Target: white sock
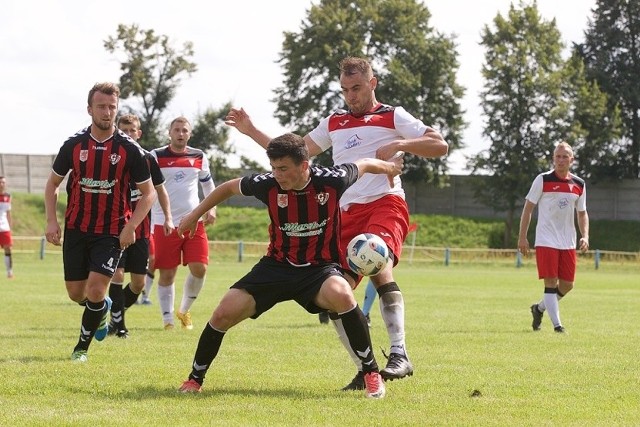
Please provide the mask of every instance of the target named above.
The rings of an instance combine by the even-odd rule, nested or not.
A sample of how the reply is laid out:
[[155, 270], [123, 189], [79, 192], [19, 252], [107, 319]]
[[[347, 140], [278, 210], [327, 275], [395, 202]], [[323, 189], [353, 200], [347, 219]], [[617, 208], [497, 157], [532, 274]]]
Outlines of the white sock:
[[12, 268], [11, 261], [11, 256], [7, 255], [5, 255], [4, 260], [4, 262], [7, 272], [11, 272]]
[[406, 356], [405, 343], [404, 312], [404, 300], [401, 292], [397, 291], [389, 292], [382, 295], [379, 300], [379, 304], [382, 318], [386, 326], [390, 341], [390, 353], [398, 353]]
[[[540, 312], [544, 312], [546, 310], [546, 306], [543, 298], [537, 305]], [[556, 294], [557, 296], [557, 300], [560, 301], [563, 297], [558, 294]]]
[[174, 313], [175, 291], [175, 284], [171, 283], [173, 284], [166, 286], [162, 286], [158, 285], [158, 296], [160, 308], [162, 315], [163, 320], [165, 324], [169, 323], [174, 324]]
[[143, 289], [143, 294], [145, 298], [149, 298], [151, 289], [153, 284], [153, 278], [147, 275], [145, 277], [145, 285]]
[[198, 278], [194, 277], [190, 272], [186, 277], [185, 281], [182, 298], [179, 311], [182, 313], [188, 312], [199, 294], [204, 284], [205, 279], [206, 275], [202, 278]]
[[340, 340], [355, 364], [359, 372], [363, 370], [362, 365], [362, 361], [358, 357], [353, 351], [345, 330], [344, 329], [341, 318], [336, 319], [331, 319], [332, 322]]
[[562, 326], [561, 325], [559, 309], [558, 298], [556, 293], [549, 293], [545, 292], [543, 299], [546, 307], [546, 309], [554, 327]]

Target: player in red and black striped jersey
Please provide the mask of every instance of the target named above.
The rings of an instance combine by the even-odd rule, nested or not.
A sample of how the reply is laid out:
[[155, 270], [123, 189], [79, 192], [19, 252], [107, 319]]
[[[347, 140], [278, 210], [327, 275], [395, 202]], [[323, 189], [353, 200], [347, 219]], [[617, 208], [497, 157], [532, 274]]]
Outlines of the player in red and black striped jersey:
[[[145, 285], [150, 258], [151, 220], [151, 212], [150, 212], [136, 229], [136, 242], [124, 250], [117, 268], [111, 280], [109, 288], [109, 296], [112, 300], [111, 313], [111, 320], [109, 324], [109, 334], [122, 338], [127, 338], [129, 333], [125, 321], [125, 311], [137, 301]], [[165, 215], [165, 226], [173, 228], [168, 195], [164, 185], [165, 180], [155, 158], [148, 151], [143, 152], [151, 175], [151, 179], [158, 196], [158, 201]], [[139, 118], [133, 114], [127, 114], [120, 117], [117, 125], [119, 129], [137, 143], [142, 134]], [[141, 196], [141, 192], [133, 182], [131, 187], [131, 202], [134, 209]], [[131, 281], [123, 288], [125, 272], [130, 273]]]
[[328, 310], [336, 313], [348, 336], [352, 351], [359, 356], [365, 371], [366, 396], [376, 398], [384, 397], [385, 389], [373, 353], [366, 320], [355, 299], [351, 288], [340, 270], [340, 215], [339, 200], [342, 194], [365, 173], [387, 174], [392, 179], [401, 172], [403, 163], [400, 158], [390, 162], [373, 159], [365, 159], [352, 163], [325, 168], [309, 166], [309, 152], [302, 137], [292, 134], [285, 134], [269, 142], [267, 152], [272, 169], [271, 173], [257, 174], [224, 182], [180, 222], [177, 233], [194, 232], [197, 221], [205, 212], [233, 195], [255, 196], [267, 206], [271, 222], [269, 227], [270, 241], [267, 253], [248, 274], [235, 283], [222, 299], [201, 334], [189, 377], [179, 389], [183, 392], [199, 392], [207, 371], [218, 352], [225, 333], [233, 326], [250, 317], [255, 319], [278, 303], [293, 299], [310, 314]]
[[[91, 126], [79, 132], [67, 140], [60, 149], [45, 188], [45, 201], [47, 225], [45, 234], [47, 241], [55, 245], [63, 245], [63, 256], [65, 283], [70, 299], [84, 306], [79, 340], [72, 354], [72, 360], [83, 362], [87, 360], [87, 351], [92, 339], [103, 340], [107, 333], [107, 316], [111, 302], [105, 295], [123, 250], [135, 242], [135, 229], [146, 217], [156, 196], [145, 159], [141, 148], [125, 135], [116, 130], [114, 123], [117, 114], [120, 90], [114, 83], [98, 83], [89, 91], [87, 111], [93, 120]], [[60, 184], [68, 173], [67, 190], [68, 196], [63, 239], [56, 211], [57, 197]], [[133, 181], [142, 194], [136, 208], [132, 211], [130, 197], [130, 185]]]
[[[583, 252], [589, 249], [589, 220], [586, 208], [586, 186], [582, 179], [569, 172], [574, 159], [572, 147], [563, 141], [555, 147], [553, 160], [554, 170], [538, 175], [534, 180], [525, 201], [520, 223], [518, 246], [519, 251], [526, 256], [530, 250], [527, 234], [534, 208], [538, 206], [538, 217], [535, 240], [536, 260], [539, 278], [544, 280], [544, 292], [542, 300], [530, 307], [532, 318], [532, 328], [539, 331], [544, 311], [547, 310], [555, 331], [562, 333], [566, 331], [560, 320], [559, 300], [573, 289], [576, 269], [576, 248]], [[574, 219], [576, 210], [581, 237], [577, 243]]]

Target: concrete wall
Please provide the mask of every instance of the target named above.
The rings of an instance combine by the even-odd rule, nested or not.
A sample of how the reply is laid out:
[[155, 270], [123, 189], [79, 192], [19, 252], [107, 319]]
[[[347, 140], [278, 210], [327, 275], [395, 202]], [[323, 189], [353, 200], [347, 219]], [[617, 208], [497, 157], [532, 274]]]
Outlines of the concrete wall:
[[[472, 180], [483, 178], [466, 176], [450, 176], [448, 185], [442, 188], [424, 184], [405, 184], [406, 197], [411, 213], [436, 214], [470, 217], [495, 218], [504, 218], [504, 212], [495, 212], [490, 208], [478, 203], [473, 199]], [[615, 183], [587, 183], [587, 205], [590, 218], [595, 219], [626, 220], [640, 221], [640, 180], [626, 180]], [[0, 153], [0, 174], [7, 177], [9, 192], [43, 193], [55, 155], [34, 155], [4, 154]], [[235, 196], [224, 204], [232, 206], [263, 206], [256, 198]], [[60, 188], [64, 190], [64, 185]]]

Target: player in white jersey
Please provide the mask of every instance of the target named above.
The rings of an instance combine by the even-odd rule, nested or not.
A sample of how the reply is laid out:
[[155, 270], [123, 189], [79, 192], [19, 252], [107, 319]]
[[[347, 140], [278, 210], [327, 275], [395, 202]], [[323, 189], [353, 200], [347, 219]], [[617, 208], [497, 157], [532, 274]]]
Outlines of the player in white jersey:
[[[154, 224], [155, 266], [160, 272], [158, 282], [158, 298], [165, 329], [174, 329], [175, 276], [179, 265], [187, 265], [189, 268], [177, 317], [181, 322], [183, 329], [193, 329], [190, 309], [204, 284], [209, 257], [208, 241], [204, 226], [215, 222], [216, 216], [215, 208], [211, 209], [199, 223], [193, 236], [180, 237], [175, 229], [167, 230], [164, 225], [164, 215], [159, 204], [155, 204], [152, 209], [152, 220]], [[183, 217], [199, 205], [198, 186], [200, 185], [206, 198], [215, 188], [209, 169], [209, 163], [205, 153], [201, 150], [187, 146], [192, 130], [190, 122], [185, 117], [178, 117], [172, 121], [169, 129], [170, 145], [152, 150], [152, 154], [157, 160], [165, 179], [165, 187], [169, 197], [173, 223], [178, 224]]]
[[[527, 234], [534, 208], [538, 205], [538, 219], [535, 238], [536, 258], [539, 279], [544, 279], [544, 295], [540, 302], [531, 306], [532, 327], [535, 332], [540, 329], [544, 311], [548, 312], [556, 332], [564, 333], [565, 329], [561, 323], [558, 303], [560, 299], [573, 289], [576, 269], [576, 247], [584, 253], [589, 247], [589, 220], [586, 208], [586, 192], [585, 181], [569, 172], [574, 159], [572, 147], [562, 141], [555, 147], [553, 160], [554, 170], [540, 174], [535, 178], [526, 199], [521, 218], [519, 233], [518, 249], [525, 257], [529, 251], [529, 244]], [[577, 244], [573, 211], [577, 211], [578, 222], [581, 238]]]
[[6, 179], [4, 176], [0, 176], [0, 245], [4, 250], [4, 261], [8, 278], [13, 278], [12, 259], [12, 254], [11, 250], [12, 246], [11, 219], [11, 195], [6, 192]]
[[[368, 61], [362, 58], [349, 57], [340, 62], [340, 84], [348, 111], [339, 111], [324, 119], [304, 138], [312, 157], [329, 148], [333, 148], [333, 160], [336, 165], [369, 157], [387, 160], [404, 152], [427, 158], [434, 158], [447, 155], [448, 145], [439, 132], [427, 126], [402, 108], [382, 104], [377, 101], [375, 91], [378, 82]], [[380, 309], [390, 340], [390, 351], [386, 367], [379, 372], [386, 381], [413, 375], [413, 367], [408, 358], [406, 350], [404, 320], [404, 301], [398, 285], [393, 278], [392, 268], [398, 263], [409, 225], [409, 216], [399, 176], [395, 178], [393, 187], [383, 178], [368, 174], [347, 190], [340, 200], [341, 210], [341, 243], [344, 247], [355, 235], [365, 232], [378, 234], [387, 244], [394, 260], [382, 272], [371, 278], [380, 298]], [[255, 127], [243, 109], [232, 109], [225, 120], [227, 124], [234, 126], [265, 148], [270, 138]], [[356, 355], [351, 356], [359, 370], [356, 376], [343, 390], [360, 390], [364, 388], [362, 368]], [[330, 313], [331, 317], [345, 348], [349, 351], [346, 335], [335, 313]], [[347, 274], [350, 284], [355, 288], [361, 279]], [[349, 272], [344, 258], [342, 262], [345, 272]]]

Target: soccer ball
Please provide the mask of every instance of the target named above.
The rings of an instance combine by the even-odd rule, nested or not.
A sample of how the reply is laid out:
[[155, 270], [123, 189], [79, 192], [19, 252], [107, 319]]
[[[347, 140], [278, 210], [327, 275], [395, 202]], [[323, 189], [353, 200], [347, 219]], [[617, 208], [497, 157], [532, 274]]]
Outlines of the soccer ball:
[[350, 269], [359, 275], [366, 276], [374, 276], [384, 269], [389, 259], [389, 250], [383, 239], [376, 235], [371, 233], [363, 233], [354, 237], [347, 245], [347, 262]]

